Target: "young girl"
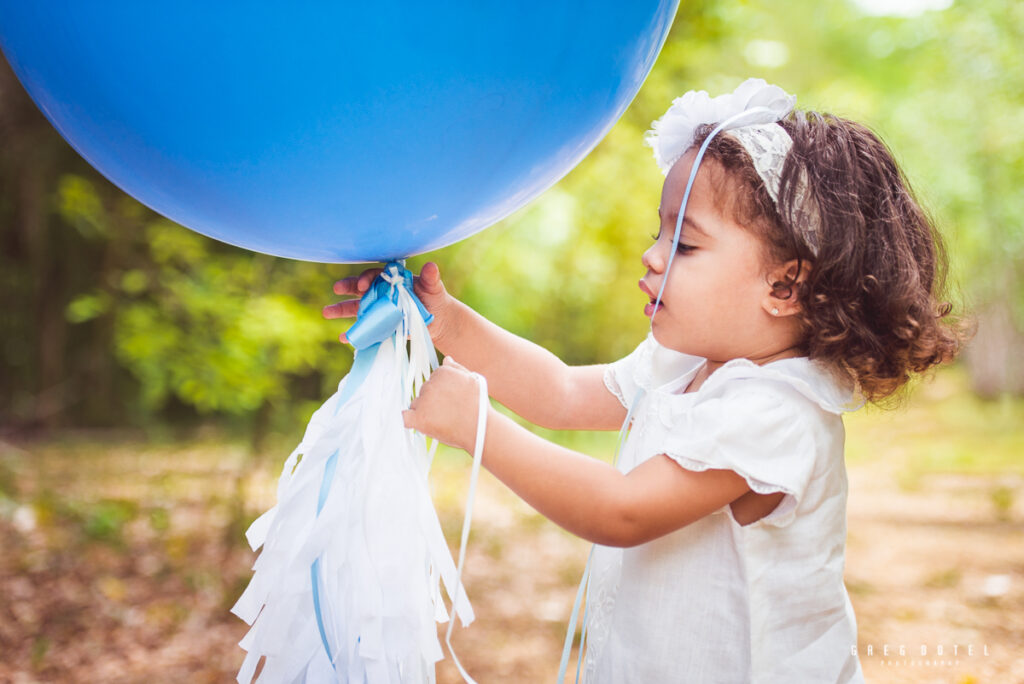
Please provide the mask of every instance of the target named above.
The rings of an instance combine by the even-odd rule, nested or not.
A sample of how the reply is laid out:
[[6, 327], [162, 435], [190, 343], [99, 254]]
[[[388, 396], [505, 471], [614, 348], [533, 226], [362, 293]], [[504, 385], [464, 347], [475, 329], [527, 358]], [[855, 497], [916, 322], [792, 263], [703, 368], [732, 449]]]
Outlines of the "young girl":
[[[492, 397], [536, 425], [557, 429], [614, 430], [628, 417], [632, 427], [616, 468], [544, 440], [492, 409], [487, 413], [482, 465], [556, 524], [596, 544], [588, 604], [587, 682], [862, 682], [856, 651], [856, 623], [843, 580], [847, 485], [844, 463], [842, 412], [891, 395], [914, 374], [955, 356], [960, 335], [941, 321], [950, 308], [937, 302], [943, 268], [941, 243], [886, 147], [867, 128], [837, 117], [791, 110], [795, 97], [755, 79], [719, 99], [692, 92], [678, 99], [647, 137], [666, 176], [659, 209], [660, 230], [641, 260], [645, 273], [639, 282], [652, 330], [631, 355], [608, 365], [569, 367], [549, 352], [496, 326], [446, 292], [435, 264], [424, 265], [414, 290], [435, 318], [430, 328], [434, 343], [447, 357], [404, 414], [405, 426], [471, 452], [477, 425], [477, 384], [469, 370], [485, 375]], [[362, 294], [378, 269], [336, 283], [337, 294]], [[357, 299], [326, 307], [330, 318], [355, 315]]]

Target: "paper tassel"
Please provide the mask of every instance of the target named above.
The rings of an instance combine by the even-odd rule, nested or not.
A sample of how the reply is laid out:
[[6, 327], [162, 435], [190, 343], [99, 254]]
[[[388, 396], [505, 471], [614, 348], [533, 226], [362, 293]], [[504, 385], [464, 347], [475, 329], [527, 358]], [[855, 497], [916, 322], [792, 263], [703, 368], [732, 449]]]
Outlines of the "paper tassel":
[[[439, 591], [443, 585], [463, 625], [474, 619], [430, 498], [427, 476], [436, 441], [428, 454], [425, 437], [404, 427], [401, 414], [438, 362], [420, 306], [411, 291], [411, 274], [393, 261], [375, 283], [380, 300], [401, 310], [401, 323], [391, 335], [358, 351], [352, 368], [335, 393], [313, 415], [301, 442], [286, 461], [278, 484], [277, 504], [255, 521], [246, 533], [253, 550], [263, 549], [254, 566], [254, 576], [232, 611], [252, 626], [240, 645], [248, 652], [237, 677], [244, 684], [251, 682], [261, 656], [266, 658], [258, 682], [352, 682], [374, 684], [434, 681], [434, 663], [443, 658], [435, 623], [449, 619]], [[372, 317], [360, 305], [360, 320]]]

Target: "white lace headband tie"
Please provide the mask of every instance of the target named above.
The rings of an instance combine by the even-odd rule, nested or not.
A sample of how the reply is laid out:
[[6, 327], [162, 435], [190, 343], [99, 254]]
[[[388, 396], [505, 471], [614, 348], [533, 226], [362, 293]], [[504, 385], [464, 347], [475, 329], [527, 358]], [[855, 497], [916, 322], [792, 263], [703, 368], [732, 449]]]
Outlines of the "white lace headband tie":
[[756, 171], [765, 184], [773, 201], [778, 205], [782, 169], [787, 155], [792, 146], [793, 141], [786, 131], [776, 123], [762, 125], [750, 126], [733, 129], [728, 133], [741, 144], [752, 158]]
[[[779, 209], [779, 195], [783, 166], [793, 143], [788, 133], [777, 123], [793, 109], [796, 99], [777, 86], [767, 84], [763, 79], [748, 79], [732, 93], [711, 98], [706, 91], [690, 91], [675, 100], [665, 114], [652, 124], [652, 129], [646, 133], [645, 140], [653, 149], [655, 160], [666, 175], [676, 161], [693, 145], [696, 128], [706, 124], [717, 124], [752, 109], [750, 117], [740, 117], [722, 130], [739, 142], [750, 156], [775, 205]], [[813, 255], [818, 255], [820, 223], [816, 206], [809, 200], [805, 175], [800, 178], [795, 194], [794, 214], [791, 218]]]

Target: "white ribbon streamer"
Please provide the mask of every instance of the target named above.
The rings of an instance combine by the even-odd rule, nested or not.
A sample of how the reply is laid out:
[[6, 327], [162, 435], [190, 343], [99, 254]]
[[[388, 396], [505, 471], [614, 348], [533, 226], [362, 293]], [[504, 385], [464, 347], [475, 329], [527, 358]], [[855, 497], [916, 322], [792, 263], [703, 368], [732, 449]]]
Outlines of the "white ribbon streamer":
[[[487, 382], [485, 377], [477, 373], [472, 373], [479, 385], [479, 398], [476, 437], [473, 455], [473, 460], [459, 551], [456, 585], [462, 586], [462, 575], [467, 545], [470, 531], [474, 498], [482, 459], [488, 410], [490, 406], [488, 396]], [[477, 684], [466, 671], [456, 655], [450, 641], [454, 625], [454, 620], [448, 624], [445, 640], [454, 662], [464, 680], [469, 684]]]

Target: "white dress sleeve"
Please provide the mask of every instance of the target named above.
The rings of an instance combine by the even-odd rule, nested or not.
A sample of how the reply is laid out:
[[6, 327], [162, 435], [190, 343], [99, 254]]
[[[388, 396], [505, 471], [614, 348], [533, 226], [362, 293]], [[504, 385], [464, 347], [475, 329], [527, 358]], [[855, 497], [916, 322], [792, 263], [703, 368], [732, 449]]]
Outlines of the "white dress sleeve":
[[625, 408], [629, 409], [637, 392], [641, 385], [641, 370], [649, 360], [654, 342], [652, 337], [648, 336], [629, 355], [609, 364], [605, 368], [603, 378], [605, 386], [612, 394], [616, 396]]
[[752, 491], [762, 494], [785, 492], [785, 497], [769, 515], [761, 519], [762, 523], [782, 527], [791, 522], [813, 476], [818, 449], [811, 417], [818, 408], [790, 388], [775, 382], [756, 380], [737, 380], [723, 383], [688, 407], [668, 406], [666, 411], [660, 411], [663, 427], [651, 448], [650, 453], [663, 453], [688, 470], [728, 469], [744, 477]]

